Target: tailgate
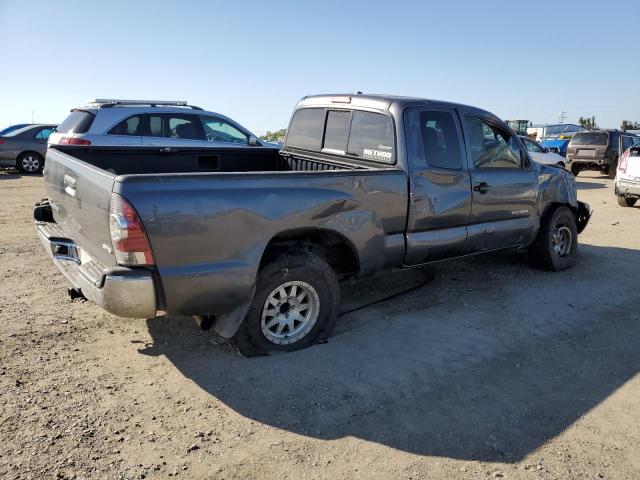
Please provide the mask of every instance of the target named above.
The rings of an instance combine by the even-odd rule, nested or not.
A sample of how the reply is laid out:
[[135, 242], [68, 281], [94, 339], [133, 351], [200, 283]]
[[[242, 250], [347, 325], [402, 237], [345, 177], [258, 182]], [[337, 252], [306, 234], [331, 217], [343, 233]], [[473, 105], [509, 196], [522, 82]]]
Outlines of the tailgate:
[[115, 178], [114, 174], [100, 169], [53, 148], [49, 148], [45, 160], [44, 178], [47, 197], [51, 200], [54, 219], [64, 234], [81, 248], [79, 253], [82, 263], [94, 259], [106, 266], [116, 266], [116, 260], [111, 249], [111, 241], [108, 224], [110, 198]]

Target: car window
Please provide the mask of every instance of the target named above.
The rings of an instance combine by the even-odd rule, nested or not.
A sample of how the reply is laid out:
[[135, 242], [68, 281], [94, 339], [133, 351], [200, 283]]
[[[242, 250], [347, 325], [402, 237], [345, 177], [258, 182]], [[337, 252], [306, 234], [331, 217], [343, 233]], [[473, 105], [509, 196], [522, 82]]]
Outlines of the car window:
[[343, 153], [346, 151], [348, 139], [351, 116], [350, 111], [329, 111], [327, 117], [323, 149], [335, 150]]
[[523, 140], [525, 146], [528, 151], [534, 153], [544, 153], [544, 149], [539, 146], [534, 142], [524, 139], [526, 140]]
[[169, 115], [165, 118], [168, 125], [168, 133], [170, 138], [179, 139], [184, 139], [203, 140], [202, 128], [197, 122], [197, 117], [190, 115], [185, 115], [181, 116], [175, 115]]
[[122, 121], [112, 128], [106, 133], [109, 135], [118, 135], [141, 136], [141, 116], [132, 116]]
[[476, 117], [466, 116], [465, 121], [469, 136], [469, 147], [475, 168], [521, 168], [520, 155], [520, 149], [518, 145], [517, 140], [504, 130], [498, 127], [492, 125]]
[[220, 142], [240, 144], [248, 144], [248, 138], [246, 134], [227, 122], [217, 117], [201, 117], [202, 129], [203, 127], [206, 139], [211, 142]]
[[163, 121], [163, 117], [159, 115], [148, 115], [148, 133], [144, 136], [159, 137], [164, 137]]
[[394, 141], [393, 128], [391, 120], [388, 116], [382, 114], [359, 111], [354, 111], [353, 113], [347, 151], [348, 154], [364, 159], [378, 161], [386, 163], [394, 163], [395, 159], [394, 148]]
[[318, 150], [321, 148], [324, 125], [325, 114], [325, 110], [320, 108], [304, 108], [296, 111], [292, 119], [291, 124], [286, 139], [287, 146], [313, 150]]
[[603, 132], [582, 132], [575, 134], [571, 141], [571, 145], [606, 145], [608, 142], [608, 134]]
[[43, 140], [47, 140], [51, 134], [53, 130], [53, 127], [48, 127], [38, 131], [34, 138]]
[[89, 129], [95, 117], [92, 113], [79, 110], [75, 110], [70, 113], [60, 125], [56, 129], [56, 133], [86, 133]]
[[635, 139], [632, 137], [627, 136], [623, 136], [622, 138], [623, 150], [626, 150], [631, 147], [635, 143]]
[[449, 112], [439, 111], [425, 111], [420, 114], [420, 124], [424, 153], [427, 164], [431, 166], [449, 169], [458, 169], [462, 168], [462, 158], [460, 148], [460, 140], [453, 116]]

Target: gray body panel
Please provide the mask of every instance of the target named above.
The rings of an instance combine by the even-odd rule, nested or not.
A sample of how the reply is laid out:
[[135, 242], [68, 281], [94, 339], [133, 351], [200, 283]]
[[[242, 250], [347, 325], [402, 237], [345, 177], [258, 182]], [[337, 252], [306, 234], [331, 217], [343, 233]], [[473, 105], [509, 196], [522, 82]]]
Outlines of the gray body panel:
[[[498, 118], [480, 109], [449, 103], [399, 97], [357, 96], [349, 108], [383, 112], [393, 118], [396, 137], [396, 163], [391, 166], [315, 154], [317, 162], [327, 162], [323, 167], [309, 166], [313, 155], [286, 148], [281, 152], [290, 169], [279, 171], [260, 171], [260, 163], [250, 172], [113, 174], [52, 148], [48, 156], [45, 180], [54, 205], [54, 216], [71, 239], [107, 267], [115, 265], [114, 257], [103, 244], [108, 242], [108, 197], [114, 191], [133, 204], [144, 225], [154, 256], [158, 308], [175, 314], [216, 315], [224, 319], [214, 327], [225, 336], [232, 336], [252, 301], [258, 269], [270, 240], [286, 232], [329, 231], [342, 238], [357, 256], [359, 276], [379, 270], [414, 265], [497, 249], [528, 246], [535, 238], [543, 215], [553, 204], [564, 204], [578, 212], [574, 177], [563, 169], [527, 161], [522, 169], [473, 169], [465, 149], [464, 115], [476, 115], [507, 128]], [[449, 111], [455, 116], [464, 164], [458, 171], [429, 167], [417, 152], [416, 131], [403, 114], [411, 109], [432, 109]], [[302, 99], [298, 107], [333, 106], [329, 95]], [[64, 189], [64, 175], [77, 179], [75, 197]], [[475, 192], [472, 187], [485, 182], [492, 188], [484, 193]]]

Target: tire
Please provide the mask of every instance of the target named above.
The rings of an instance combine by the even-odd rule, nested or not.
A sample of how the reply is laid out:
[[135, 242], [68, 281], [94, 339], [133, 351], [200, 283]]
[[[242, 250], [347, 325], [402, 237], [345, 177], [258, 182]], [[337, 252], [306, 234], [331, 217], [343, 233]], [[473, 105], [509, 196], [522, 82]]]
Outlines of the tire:
[[558, 271], [566, 269], [572, 266], [576, 260], [578, 241], [575, 217], [571, 209], [561, 206], [544, 216], [536, 239], [529, 249], [530, 258], [535, 267], [550, 271]]
[[558, 166], [562, 168], [566, 168], [566, 166], [564, 162], [558, 162], [557, 165]]
[[41, 172], [43, 168], [44, 164], [44, 160], [42, 156], [35, 152], [22, 152], [18, 157], [16, 161], [16, 166], [18, 170], [22, 173], [29, 174], [36, 174]]
[[580, 165], [571, 165], [571, 173], [576, 177], [577, 177], [581, 170], [579, 166]]
[[252, 304], [236, 335], [232, 339], [232, 343], [239, 353], [246, 356], [260, 355], [270, 350], [292, 351], [302, 349], [326, 339], [331, 333], [337, 321], [340, 298], [340, 291], [337, 278], [332, 268], [318, 256], [303, 250], [295, 250], [276, 258], [261, 269], [258, 275], [256, 290]]
[[618, 204], [622, 207], [632, 207], [636, 204], [637, 200], [637, 198], [626, 197], [619, 195], [617, 196]]

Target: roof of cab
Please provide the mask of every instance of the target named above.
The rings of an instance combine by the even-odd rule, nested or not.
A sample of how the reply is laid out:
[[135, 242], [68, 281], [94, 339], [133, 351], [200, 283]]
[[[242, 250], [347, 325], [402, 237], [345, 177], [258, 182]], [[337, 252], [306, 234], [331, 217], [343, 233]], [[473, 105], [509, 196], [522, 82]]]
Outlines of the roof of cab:
[[344, 108], [355, 107], [377, 109], [383, 111], [389, 111], [393, 105], [397, 105], [401, 110], [408, 106], [421, 105], [427, 105], [437, 107], [446, 107], [451, 108], [462, 107], [468, 110], [472, 110], [495, 117], [496, 116], [484, 110], [472, 106], [451, 102], [415, 97], [380, 94], [364, 94], [359, 93], [328, 94], [312, 95], [303, 97], [297, 104], [296, 109], [313, 106], [318, 107], [325, 107]]

